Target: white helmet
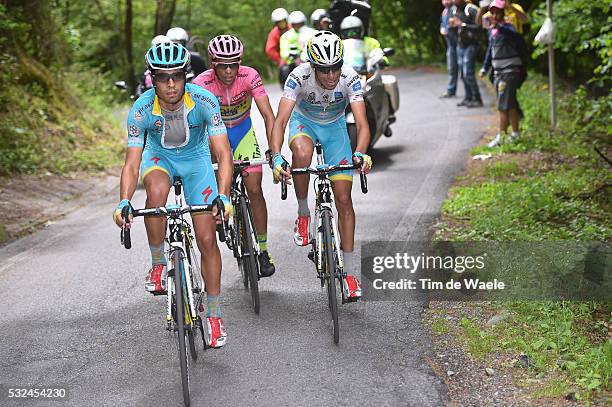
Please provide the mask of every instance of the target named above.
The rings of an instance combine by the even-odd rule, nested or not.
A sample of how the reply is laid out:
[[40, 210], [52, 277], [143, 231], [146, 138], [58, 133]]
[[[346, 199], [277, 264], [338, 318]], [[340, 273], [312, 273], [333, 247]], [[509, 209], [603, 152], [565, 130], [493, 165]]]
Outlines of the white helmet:
[[289, 14], [288, 13], [286, 9], [282, 8], [278, 8], [272, 11], [271, 18], [272, 22], [275, 24], [281, 21], [286, 20], [287, 20]]
[[151, 47], [152, 47], [156, 44], [162, 43], [171, 42], [170, 38], [165, 35], [158, 35], [154, 37], [151, 42]]
[[317, 23], [326, 12], [324, 9], [317, 9], [313, 11], [310, 18], [311, 22], [311, 24], [314, 24], [316, 20]]
[[310, 39], [307, 46], [307, 54], [310, 61], [314, 66], [330, 67], [335, 66], [337, 67], [342, 66], [343, 60], [343, 47], [341, 39], [335, 34], [329, 31], [318, 31]]
[[174, 28], [170, 28], [166, 34], [169, 39], [174, 42], [180, 42], [187, 43], [189, 39], [188, 33], [182, 28], [178, 27], [172, 27]]
[[306, 18], [305, 14], [301, 11], [297, 10], [299, 11], [294, 11], [289, 14], [288, 18], [288, 22], [293, 25], [296, 24], [305, 24], [306, 22]]
[[348, 16], [343, 19], [340, 26], [340, 29], [343, 33], [344, 30], [360, 30], [360, 37], [363, 36], [363, 22], [358, 17], [354, 16]]

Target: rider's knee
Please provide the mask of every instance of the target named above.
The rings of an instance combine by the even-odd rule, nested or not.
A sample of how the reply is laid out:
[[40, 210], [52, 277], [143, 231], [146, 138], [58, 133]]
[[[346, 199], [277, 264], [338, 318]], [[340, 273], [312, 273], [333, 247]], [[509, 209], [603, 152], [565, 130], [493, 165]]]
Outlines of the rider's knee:
[[163, 206], [166, 204], [168, 192], [167, 189], [162, 186], [152, 185], [147, 186], [147, 199], [148, 203], [154, 206]]
[[336, 205], [336, 207], [339, 213], [348, 213], [353, 212], [353, 205], [351, 195], [348, 193], [344, 194], [339, 194], [334, 197]]
[[209, 252], [212, 250], [214, 250], [217, 244], [216, 236], [213, 232], [209, 234], [205, 234], [204, 236], [197, 236], [196, 241], [197, 239], [198, 248], [203, 252]]
[[251, 200], [252, 201], [256, 199], [263, 199], [263, 194], [262, 187], [260, 183], [255, 183], [257, 184], [251, 184], [246, 186], [248, 196]]
[[[294, 141], [291, 145], [292, 156], [293, 160], [302, 160], [306, 159], [310, 162], [312, 155], [312, 146], [304, 142], [298, 138]], [[302, 138], [306, 136], [301, 136]]]

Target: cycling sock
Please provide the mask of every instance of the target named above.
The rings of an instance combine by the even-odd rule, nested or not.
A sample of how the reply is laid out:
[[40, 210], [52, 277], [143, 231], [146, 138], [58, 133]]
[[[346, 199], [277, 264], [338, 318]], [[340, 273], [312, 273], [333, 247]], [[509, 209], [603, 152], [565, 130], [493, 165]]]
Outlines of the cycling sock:
[[152, 265], [158, 265], [160, 264], [167, 265], [167, 260], [166, 260], [164, 251], [165, 247], [165, 243], [163, 241], [162, 244], [158, 246], [153, 245], [149, 245], [150, 251], [151, 253]]
[[261, 251], [267, 251], [267, 233], [263, 234], [258, 234], [257, 237], [258, 244]]
[[307, 198], [305, 199], [298, 199], [298, 216], [310, 216], [310, 213], [308, 205], [308, 200]]
[[520, 136], [520, 132], [518, 132], [512, 131], [511, 136], [513, 138], [518, 138]]
[[207, 294], [207, 317], [214, 317], [221, 318], [221, 312], [220, 295], [215, 295]]
[[344, 271], [348, 274], [354, 274], [353, 262], [354, 262], [353, 256], [354, 252], [350, 252], [342, 251], [343, 255], [344, 265]]

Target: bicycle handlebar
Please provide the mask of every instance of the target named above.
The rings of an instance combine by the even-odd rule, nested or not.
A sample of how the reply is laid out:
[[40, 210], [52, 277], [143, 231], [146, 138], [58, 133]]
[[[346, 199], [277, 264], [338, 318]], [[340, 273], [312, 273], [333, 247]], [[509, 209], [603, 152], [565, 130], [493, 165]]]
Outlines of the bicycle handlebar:
[[[190, 213], [199, 213], [212, 211], [214, 204], [208, 205], [185, 205], [181, 206], [175, 205], [169, 205], [161, 207], [138, 209], [131, 212], [133, 217], [157, 216], [162, 215], [169, 216]], [[218, 228], [219, 238], [222, 242], [226, 242], [226, 236], [227, 222], [224, 218], [224, 204], [219, 200], [216, 204], [218, 209], [218, 214], [221, 218], [222, 222], [222, 227]], [[131, 240], [130, 229], [124, 226], [121, 230], [121, 242], [127, 250], [131, 248]], [[130, 207], [127, 206], [122, 209], [122, 217], [127, 225], [129, 222]]]
[[[130, 229], [126, 227], [122, 227], [121, 232], [121, 244], [127, 249], [131, 249], [131, 238]], [[123, 219], [126, 224], [126, 226], [129, 221], [129, 215], [130, 207], [129, 205], [122, 208], [122, 210], [121, 215]]]
[[[234, 160], [233, 163], [233, 167], [236, 169], [242, 169], [250, 167], [258, 166], [266, 164], [270, 163], [269, 162], [269, 161], [265, 159], [255, 159], [253, 160]], [[212, 166], [213, 166], [213, 170], [218, 170], [218, 163], [213, 163]]]
[[[285, 181], [285, 176], [283, 175], [281, 175], [280, 184], [281, 182], [281, 198], [282, 200], [286, 200], [287, 198], [287, 185]], [[287, 171], [288, 165], [285, 161], [282, 166], [283, 170]]]
[[[362, 159], [359, 163], [351, 164], [343, 164], [327, 166], [316, 168], [309, 167], [305, 168], [300, 168], [292, 169], [290, 173], [298, 175], [309, 174], [318, 175], [327, 174], [338, 171], [360, 169], [362, 164]], [[367, 181], [367, 177], [365, 173], [360, 172], [360, 179], [361, 189], [364, 194], [368, 192]]]

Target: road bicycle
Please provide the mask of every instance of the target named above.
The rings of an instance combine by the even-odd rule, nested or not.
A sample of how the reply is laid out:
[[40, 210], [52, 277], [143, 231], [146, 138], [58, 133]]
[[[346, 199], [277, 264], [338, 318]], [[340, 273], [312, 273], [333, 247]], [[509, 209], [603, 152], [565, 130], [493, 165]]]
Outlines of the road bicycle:
[[[242, 276], [242, 280], [245, 288], [250, 288], [253, 310], [258, 315], [260, 311], [260, 301], [258, 284], [260, 277], [259, 260], [260, 250], [250, 201], [247, 195], [244, 179], [247, 175], [244, 169], [270, 163], [264, 159], [257, 160], [234, 160], [233, 165], [234, 169], [231, 190], [231, 202], [235, 209], [233, 217], [229, 221], [229, 227], [226, 234], [226, 244], [233, 253]], [[212, 166], [216, 169], [217, 163]]]
[[[317, 166], [313, 168], [295, 168], [291, 170], [291, 175], [312, 174], [316, 176], [313, 186], [315, 193], [315, 213], [312, 225], [313, 229], [312, 238], [310, 242], [311, 250], [308, 256], [315, 264], [317, 276], [320, 280], [321, 287], [327, 287], [328, 304], [332, 318], [333, 334], [334, 343], [339, 344], [338, 302], [337, 297], [338, 284], [340, 289], [342, 305], [349, 302], [348, 293], [344, 291], [346, 277], [340, 244], [340, 239], [333, 211], [332, 184], [328, 174], [340, 171], [360, 169], [363, 163], [351, 164], [328, 165], [324, 162], [321, 145], [318, 141], [315, 145], [317, 156]], [[365, 173], [360, 173], [361, 189], [363, 193], [368, 193], [367, 180]], [[281, 198], [286, 200], [287, 194], [286, 183], [281, 179]]]
[[[168, 234], [165, 240], [169, 247], [167, 255], [170, 262], [165, 278], [167, 291], [166, 316], [166, 330], [176, 333], [175, 337], [179, 357], [184, 405], [190, 406], [189, 359], [187, 355], [188, 349], [193, 361], [197, 361], [197, 338], [199, 334], [203, 343], [203, 350], [207, 348], [202, 320], [198, 313], [204, 311], [204, 292], [200, 268], [196, 255], [193, 235], [191, 225], [184, 215], [212, 211], [214, 205], [184, 205], [182, 197], [182, 180], [178, 177], [174, 177], [173, 184], [175, 196], [175, 203], [162, 207], [139, 209], [124, 207], [122, 211], [122, 216], [127, 225], [130, 208], [133, 217], [148, 216], [165, 216], [168, 221]], [[131, 248], [130, 228], [122, 228], [121, 235], [121, 242], [127, 250]], [[220, 201], [217, 205], [219, 215], [223, 217], [223, 205]], [[223, 228], [220, 232], [220, 240], [225, 240]]]

